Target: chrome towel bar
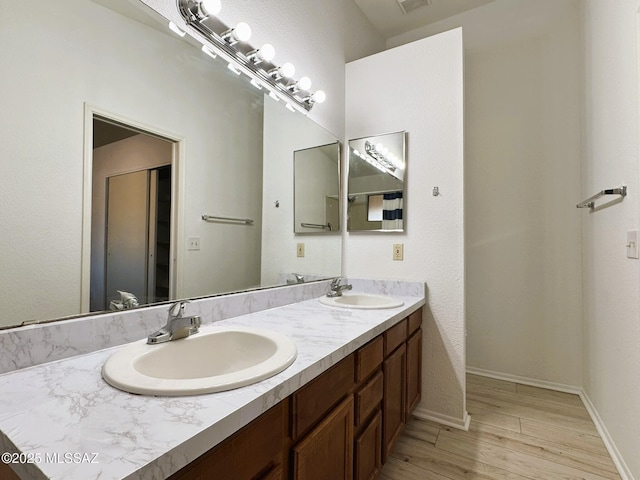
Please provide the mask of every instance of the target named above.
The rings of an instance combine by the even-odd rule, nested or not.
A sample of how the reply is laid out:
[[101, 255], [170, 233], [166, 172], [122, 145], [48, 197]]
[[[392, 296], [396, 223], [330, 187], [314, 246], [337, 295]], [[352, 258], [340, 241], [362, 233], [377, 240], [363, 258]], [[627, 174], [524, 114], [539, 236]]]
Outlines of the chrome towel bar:
[[595, 200], [600, 198], [605, 195], [619, 195], [624, 198], [627, 194], [627, 186], [622, 186], [622, 187], [610, 189], [606, 189], [601, 191], [589, 198], [577, 204], [577, 208], [586, 208], [595, 209]]
[[328, 229], [332, 232], [332, 225], [329, 223], [325, 224], [327, 225], [308, 223], [304, 223], [304, 222], [299, 225], [304, 228], [309, 228], [324, 229]]
[[224, 216], [214, 216], [203, 214], [201, 218], [205, 221], [214, 222], [236, 222], [244, 224], [251, 225], [254, 223], [254, 220], [245, 218], [223, 217]]

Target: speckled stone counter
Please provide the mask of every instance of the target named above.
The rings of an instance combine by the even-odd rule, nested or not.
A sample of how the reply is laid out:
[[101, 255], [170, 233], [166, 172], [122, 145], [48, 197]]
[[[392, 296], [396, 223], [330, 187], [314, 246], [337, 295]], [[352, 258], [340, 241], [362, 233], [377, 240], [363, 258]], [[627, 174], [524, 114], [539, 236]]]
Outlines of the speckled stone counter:
[[166, 478], [220, 442], [321, 373], [423, 305], [425, 301], [423, 283], [407, 283], [403, 289], [399, 283], [371, 283], [354, 281], [354, 290], [388, 294], [405, 301], [402, 307], [379, 310], [360, 310], [331, 307], [320, 304], [317, 298], [238, 316], [203, 326], [201, 332], [206, 332], [221, 326], [252, 326], [278, 331], [291, 337], [297, 344], [298, 356], [295, 362], [283, 372], [256, 384], [226, 392], [186, 397], [158, 397], [134, 395], [112, 388], [100, 377], [101, 366], [119, 347], [113, 347], [0, 375], [0, 451], [5, 452], [21, 452], [25, 461], [30, 459], [35, 463], [13, 465], [22, 478], [72, 480], [105, 479], [155, 479]]

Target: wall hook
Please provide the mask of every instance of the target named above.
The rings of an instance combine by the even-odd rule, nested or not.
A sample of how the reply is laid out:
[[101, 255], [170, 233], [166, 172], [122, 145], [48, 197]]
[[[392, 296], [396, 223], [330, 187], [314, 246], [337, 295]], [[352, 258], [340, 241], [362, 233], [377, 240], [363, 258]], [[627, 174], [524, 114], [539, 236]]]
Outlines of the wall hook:
[[277, 199], [274, 203], [275, 207], [278, 208], [279, 208], [280, 205], [278, 200]]
[[434, 197], [437, 196], [439, 196], [440, 192], [439, 193], [439, 188], [438, 186], [434, 186], [433, 188], [433, 192], [432, 193]]

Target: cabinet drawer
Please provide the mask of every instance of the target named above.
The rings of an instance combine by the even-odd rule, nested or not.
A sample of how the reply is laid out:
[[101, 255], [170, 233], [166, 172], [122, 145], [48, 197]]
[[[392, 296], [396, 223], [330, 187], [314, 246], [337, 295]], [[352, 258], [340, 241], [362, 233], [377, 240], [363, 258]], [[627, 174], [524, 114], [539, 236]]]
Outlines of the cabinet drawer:
[[379, 336], [356, 352], [356, 383], [360, 383], [365, 379], [381, 365], [384, 355], [384, 344], [382, 336]]
[[408, 331], [407, 336], [409, 337], [421, 326], [422, 320], [422, 309], [420, 309], [408, 316]]
[[295, 440], [321, 419], [328, 411], [353, 389], [354, 381], [355, 355], [352, 354], [292, 395], [291, 424], [291, 431], [292, 439]]
[[378, 408], [383, 397], [383, 376], [382, 372], [379, 372], [357, 392], [355, 396], [355, 421], [356, 426], [360, 425], [376, 408]]
[[384, 356], [386, 357], [390, 354], [399, 346], [404, 343], [407, 337], [407, 319], [404, 319], [399, 323], [387, 330], [384, 334]]

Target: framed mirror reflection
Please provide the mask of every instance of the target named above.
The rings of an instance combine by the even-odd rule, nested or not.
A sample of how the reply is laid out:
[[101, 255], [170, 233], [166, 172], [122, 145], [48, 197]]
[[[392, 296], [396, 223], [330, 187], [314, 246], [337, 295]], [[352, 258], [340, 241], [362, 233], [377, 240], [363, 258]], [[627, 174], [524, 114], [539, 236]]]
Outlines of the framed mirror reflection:
[[405, 230], [406, 213], [405, 204], [405, 188], [407, 163], [406, 152], [406, 131], [392, 133], [349, 140], [347, 200], [347, 231], [400, 232]]
[[[26, 16], [9, 4], [0, 4], [0, 54], [3, 59], [3, 72], [0, 76], [0, 103], [3, 107], [0, 135], [0, 303], [20, 306], [13, 314], [0, 315], [0, 329], [108, 309], [112, 302], [132, 305], [119, 291], [130, 293], [129, 276], [121, 266], [133, 267], [133, 261], [109, 257], [109, 252], [128, 250], [133, 230], [142, 230], [134, 262], [140, 279], [139, 304], [194, 297], [286, 284], [287, 277], [298, 269], [295, 247], [282, 249], [283, 243], [294, 244], [292, 199], [293, 195], [293, 168], [291, 162], [294, 150], [337, 142], [337, 138], [303, 115], [293, 114], [250, 84], [247, 76], [236, 76], [225, 63], [204, 54], [195, 40], [173, 35], [165, 18], [140, 2], [68, 0], [63, 2], [33, 1], [38, 16]], [[121, 147], [144, 140], [137, 130], [128, 138], [114, 138], [94, 147], [93, 118], [86, 113], [88, 104], [101, 114], [97, 120], [127, 119], [131, 125], [163, 137], [171, 152], [140, 165], [124, 164]], [[318, 254], [306, 270], [324, 279], [341, 273], [340, 247], [316, 250]], [[251, 225], [203, 221], [203, 214], [254, 219]], [[294, 146], [281, 133], [285, 122], [295, 123], [297, 135]], [[97, 150], [114, 151], [99, 167]], [[107, 172], [96, 177], [100, 187], [93, 187], [91, 169]], [[135, 211], [125, 194], [138, 191]], [[100, 204], [101, 212], [92, 221], [90, 210]], [[283, 208], [274, 209], [274, 200], [281, 200]], [[111, 9], [128, 4], [122, 12]], [[93, 265], [83, 259], [94, 255]]]

